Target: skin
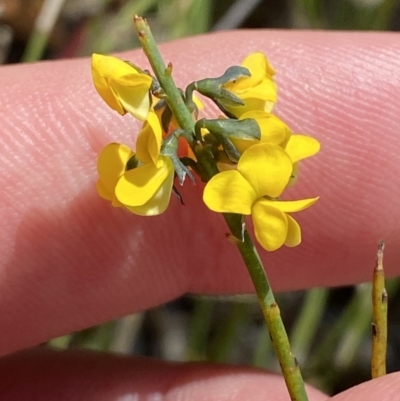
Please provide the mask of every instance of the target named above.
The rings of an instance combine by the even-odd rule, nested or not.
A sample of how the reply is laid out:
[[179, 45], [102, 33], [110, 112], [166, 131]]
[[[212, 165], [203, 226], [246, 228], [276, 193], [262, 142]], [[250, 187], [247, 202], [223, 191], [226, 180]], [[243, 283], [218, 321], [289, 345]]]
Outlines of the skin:
[[[97, 196], [94, 186], [97, 177], [95, 163], [98, 153], [108, 142], [117, 141], [133, 146], [140, 125], [129, 116], [121, 117], [107, 107], [94, 91], [91, 81], [89, 59], [1, 67], [0, 79], [0, 141], [2, 149], [0, 160], [0, 302], [1, 330], [0, 353], [6, 356], [0, 360], [0, 392], [2, 399], [135, 400], [134, 394], [166, 400], [287, 400], [287, 392], [280, 377], [246, 368], [204, 365], [181, 365], [142, 359], [73, 352], [61, 353], [38, 349], [10, 354], [57, 336], [163, 303], [187, 292], [217, 294], [252, 292], [252, 285], [233, 245], [225, 239], [226, 228], [220, 216], [207, 210], [201, 200], [201, 186], [187, 182], [181, 190], [186, 206], [182, 207], [174, 196], [166, 213], [156, 218], [141, 218], [115, 208]], [[388, 276], [399, 274], [400, 209], [398, 205], [400, 187], [396, 184], [400, 173], [398, 130], [399, 124], [400, 36], [388, 33], [345, 33], [274, 31], [237, 31], [187, 39], [161, 46], [165, 59], [173, 62], [175, 78], [181, 87], [193, 79], [220, 75], [229, 65], [238, 64], [250, 51], [263, 50], [276, 69], [280, 93], [276, 113], [296, 132], [303, 132], [318, 138], [323, 146], [320, 155], [302, 163], [300, 179], [296, 187], [288, 191], [288, 200], [320, 195], [321, 199], [311, 208], [296, 215], [303, 229], [303, 243], [295, 249], [282, 249], [274, 253], [260, 252], [275, 291], [355, 283], [370, 280], [378, 239], [386, 240], [385, 266]], [[375, 400], [399, 393], [400, 375], [392, 374], [348, 390], [334, 400]], [[122, 56], [143, 67], [148, 66], [141, 51], [133, 51]], [[310, 400], [324, 400], [327, 396], [310, 389]], [[208, 104], [204, 116], [215, 116], [216, 109]]]

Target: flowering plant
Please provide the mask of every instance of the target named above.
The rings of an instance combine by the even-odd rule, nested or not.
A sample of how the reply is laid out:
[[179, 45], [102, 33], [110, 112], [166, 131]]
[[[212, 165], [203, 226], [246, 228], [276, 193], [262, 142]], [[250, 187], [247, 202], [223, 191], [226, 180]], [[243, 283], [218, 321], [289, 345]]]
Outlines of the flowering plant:
[[[292, 399], [301, 400], [307, 399], [298, 364], [291, 353], [287, 336], [263, 266], [246, 228], [245, 216], [252, 216], [256, 240], [266, 251], [275, 251], [283, 246], [294, 247], [301, 243], [301, 228], [291, 214], [306, 209], [317, 201], [317, 197], [298, 200], [282, 200], [281, 196], [289, 185], [293, 185], [297, 179], [299, 164], [303, 159], [313, 156], [319, 151], [319, 141], [308, 136], [293, 134], [287, 125], [272, 113], [277, 97], [277, 86], [274, 80], [275, 71], [265, 56], [261, 52], [252, 53], [238, 66], [229, 67], [221, 77], [203, 79], [189, 84], [185, 91], [177, 88], [171, 76], [172, 65], [165, 66], [146, 23], [142, 18], [135, 17], [135, 25], [144, 50], [153, 68], [154, 76], [131, 63], [114, 57], [94, 54], [92, 58], [92, 75], [96, 90], [110, 108], [122, 115], [128, 113], [143, 122], [133, 151], [129, 146], [117, 143], [106, 145], [98, 159], [98, 174], [97, 191], [101, 197], [111, 202], [113, 206], [123, 208], [137, 215], [150, 216], [161, 214], [168, 208], [173, 191], [181, 199], [175, 180], [182, 186], [188, 176], [194, 182], [196, 174], [205, 184], [203, 199], [210, 210], [222, 213], [252, 278]], [[194, 96], [195, 91], [212, 100], [224, 115], [211, 119], [198, 119], [198, 102]]]

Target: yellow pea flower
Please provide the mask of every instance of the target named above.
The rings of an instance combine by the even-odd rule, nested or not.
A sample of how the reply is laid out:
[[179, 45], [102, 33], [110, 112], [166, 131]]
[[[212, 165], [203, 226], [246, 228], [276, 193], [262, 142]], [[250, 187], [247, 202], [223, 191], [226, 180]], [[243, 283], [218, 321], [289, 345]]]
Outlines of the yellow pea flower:
[[141, 162], [145, 164], [152, 162], [156, 165], [159, 158], [162, 139], [163, 134], [162, 130], [161, 123], [155, 111], [151, 109], [146, 120], [143, 125], [136, 142], [136, 153], [137, 159]]
[[[298, 181], [299, 161], [315, 155], [320, 149], [320, 143], [314, 138], [305, 135], [297, 134], [293, 134], [287, 125], [275, 115], [261, 111], [251, 111], [243, 114], [239, 119], [240, 120], [248, 118], [252, 118], [256, 120], [260, 128], [261, 134], [260, 140], [247, 140], [234, 137], [230, 137], [231, 142], [235, 145], [236, 149], [242, 154], [248, 148], [257, 144], [264, 143], [275, 144], [284, 148], [291, 158], [293, 163], [293, 170], [289, 185], [293, 185]], [[219, 163], [220, 170], [236, 168], [228, 159]]]
[[254, 225], [255, 236], [263, 248], [269, 251], [274, 251], [284, 245], [292, 247], [301, 243], [301, 230], [299, 225], [288, 213], [296, 212], [304, 209], [316, 202], [318, 198], [314, 198], [294, 201], [282, 201], [275, 199], [282, 194], [290, 179], [293, 168], [293, 163], [286, 151], [279, 146], [271, 144], [258, 144], [247, 149], [241, 157], [236, 170], [224, 171], [216, 175], [207, 183], [203, 195], [204, 202], [212, 211], [224, 213], [235, 213], [245, 215], [251, 215]]
[[228, 90], [244, 101], [245, 105], [232, 106], [223, 104], [224, 108], [236, 117], [240, 117], [245, 112], [253, 110], [259, 110], [271, 112], [277, 100], [277, 86], [273, 78], [275, 71], [263, 53], [257, 52], [251, 54], [244, 59], [241, 65], [249, 70], [251, 75], [250, 77], [242, 77], [232, 82], [229, 82], [223, 85], [224, 89]]
[[152, 84], [152, 78], [148, 75], [141, 72], [132, 65], [122, 60], [112, 56], [106, 56], [98, 54], [92, 54], [92, 76], [95, 87], [97, 91], [110, 108], [122, 115], [128, 112], [138, 119], [143, 121], [147, 118], [151, 105], [150, 89]]
[[259, 110], [254, 110], [243, 113], [238, 120], [242, 120], [250, 118], [255, 120], [260, 128], [261, 136], [260, 140], [250, 140], [233, 137], [229, 137], [229, 138], [235, 146], [239, 153], [243, 153], [248, 148], [256, 144], [263, 143], [275, 144], [285, 148], [291, 136], [291, 131], [287, 125], [283, 121], [273, 114]]
[[293, 171], [288, 186], [292, 186], [296, 184], [299, 174], [299, 161], [305, 159], [314, 155], [319, 152], [320, 148], [320, 143], [314, 138], [304, 135], [297, 134], [291, 136], [285, 148], [286, 151], [289, 155], [293, 163]]
[[315, 138], [299, 134], [291, 135], [287, 144], [285, 147], [286, 152], [290, 155], [293, 163], [297, 163], [299, 161], [312, 156], [319, 152], [320, 148], [320, 144]]
[[129, 159], [135, 155], [133, 151], [127, 146], [119, 143], [111, 143], [104, 148], [98, 159], [98, 166], [99, 179], [96, 186], [100, 197], [110, 201], [114, 207], [123, 207], [135, 214], [146, 216], [158, 215], [164, 212], [168, 206], [172, 189], [174, 174], [173, 164], [169, 158], [161, 155], [155, 164], [151, 162], [139, 165], [133, 169], [125, 170]]

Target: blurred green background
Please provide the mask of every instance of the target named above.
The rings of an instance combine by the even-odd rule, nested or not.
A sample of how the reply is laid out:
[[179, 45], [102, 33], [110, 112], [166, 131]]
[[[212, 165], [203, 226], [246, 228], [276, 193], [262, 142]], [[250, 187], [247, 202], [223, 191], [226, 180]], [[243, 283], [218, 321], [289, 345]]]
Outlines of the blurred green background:
[[[93, 52], [107, 53], [139, 46], [132, 27], [132, 15], [137, 14], [144, 16], [149, 20], [157, 40], [162, 41], [218, 30], [248, 28], [327, 29], [366, 30], [400, 30], [400, 2], [396, 0], [241, 0], [162, 0], [0, 0], [0, 63], [12, 63], [89, 55]], [[246, 364], [279, 371], [258, 304], [254, 296], [241, 296], [213, 298], [188, 295], [165, 306], [129, 316], [53, 340], [43, 346], [62, 348], [82, 348], [112, 352], [150, 356], [171, 360], [187, 361], [200, 360]], [[324, 391], [333, 394], [370, 378], [371, 322], [371, 284], [363, 284], [358, 286], [335, 289], [316, 289], [277, 295], [290, 336], [294, 352], [302, 365], [305, 379]], [[399, 324], [399, 279], [388, 281], [389, 303], [389, 340], [388, 371], [399, 370], [400, 335]], [[373, 273], [374, 259], [368, 267]]]
[[105, 53], [113, 51], [129, 49], [138, 45], [132, 26], [131, 15], [136, 14], [145, 16], [149, 20], [158, 42], [216, 30], [249, 28], [290, 28], [368, 30], [398, 30], [400, 26], [400, 9], [398, 0], [223, 0], [216, 1], [206, 0], [34, 0], [0, 0], [0, 61], [9, 62], [88, 55], [95, 51]]

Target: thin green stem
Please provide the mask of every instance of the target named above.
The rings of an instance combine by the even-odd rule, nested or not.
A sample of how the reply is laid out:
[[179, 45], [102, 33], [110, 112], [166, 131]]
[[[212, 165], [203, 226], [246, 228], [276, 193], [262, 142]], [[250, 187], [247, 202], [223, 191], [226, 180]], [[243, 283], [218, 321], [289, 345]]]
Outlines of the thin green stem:
[[[308, 400], [303, 381], [297, 360], [291, 353], [289, 341], [281, 316], [262, 263], [257, 251], [247, 231], [242, 228], [242, 215], [232, 214], [224, 214], [225, 220], [232, 234], [233, 239], [249, 271], [266, 322], [269, 330], [272, 342], [280, 364], [287, 387], [292, 401], [304, 401]], [[141, 44], [159, 82], [164, 91], [168, 105], [175, 116], [181, 128], [194, 133], [194, 120], [171, 76], [172, 64], [166, 67], [152, 35], [149, 27], [144, 19], [136, 16], [134, 20]], [[207, 181], [219, 172], [212, 155], [208, 148], [196, 143], [194, 149], [198, 164], [202, 168], [203, 176]]]
[[373, 327], [371, 369], [372, 378], [376, 378], [386, 374], [387, 335], [387, 319], [388, 299], [387, 292], [385, 288], [385, 279], [383, 267], [383, 259], [384, 243], [380, 242], [378, 249], [376, 261], [376, 266], [374, 270], [373, 279], [372, 304], [373, 306]]
[[172, 63], [166, 66], [157, 46], [148, 24], [143, 18], [135, 16], [134, 19], [134, 23], [143, 49], [157, 78], [167, 97], [165, 99], [168, 105], [178, 122], [181, 128], [190, 132], [194, 132], [194, 123], [193, 118], [185, 105], [184, 101], [172, 77]]
[[[243, 240], [237, 240], [237, 246], [248, 269], [266, 322], [269, 330], [272, 343], [280, 364], [284, 378], [292, 400], [308, 400], [298, 361], [292, 354], [288, 337], [280, 314], [280, 310], [277, 304], [262, 263], [257, 251], [247, 231], [243, 232]], [[237, 234], [241, 234], [241, 216], [229, 214], [225, 214], [224, 217], [233, 235], [237, 238], [242, 238]]]

